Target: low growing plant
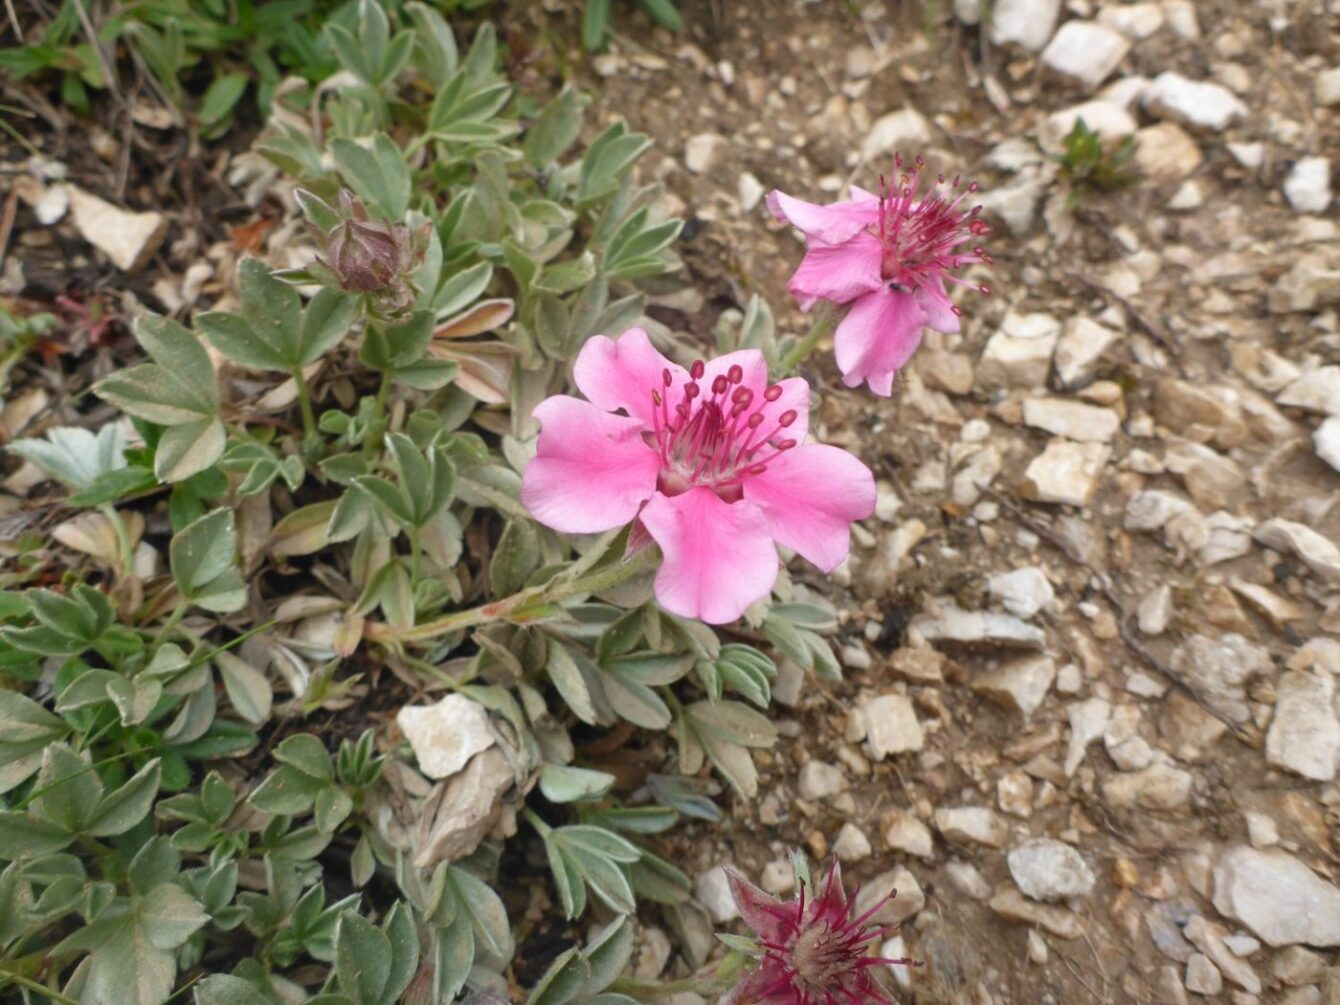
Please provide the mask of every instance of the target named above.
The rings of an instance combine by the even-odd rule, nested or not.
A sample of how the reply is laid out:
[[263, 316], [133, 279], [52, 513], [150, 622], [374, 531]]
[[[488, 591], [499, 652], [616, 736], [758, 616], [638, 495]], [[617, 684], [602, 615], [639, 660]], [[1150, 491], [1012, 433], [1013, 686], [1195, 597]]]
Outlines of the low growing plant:
[[[191, 993], [200, 1005], [264, 1001], [360, 1005], [451, 1001], [468, 987], [500, 990], [516, 949], [500, 862], [517, 830], [544, 851], [557, 909], [570, 921], [595, 917], [587, 938], [560, 955], [528, 995], [534, 1005], [631, 1003], [660, 989], [624, 979], [639, 902], [656, 906], [680, 932], [708, 927], [660, 837], [682, 817], [717, 818], [707, 768], [745, 799], [759, 786], [751, 752], [776, 740], [767, 710], [777, 655], [832, 678], [834, 610], [802, 600], [777, 560], [774, 539], [829, 569], [846, 554], [846, 525], [874, 503], [825, 513], [822, 549], [786, 520], [816, 487], [770, 483], [795, 498], [750, 510], [768, 551], [751, 555], [743, 625], [711, 628], [723, 608], [677, 604], [663, 579], [704, 537], [662, 532], [689, 490], [728, 505], [765, 491], [761, 470], [822, 447], [799, 446], [809, 389], [778, 369], [804, 345], [775, 340], [767, 306], [755, 300], [740, 326], [720, 328], [717, 349], [737, 355], [706, 365], [645, 317], [641, 281], [675, 270], [680, 222], [662, 213], [659, 187], [639, 183], [633, 166], [651, 142], [618, 122], [592, 134], [578, 92], [563, 89], [533, 117], [517, 117], [488, 24], [465, 50], [434, 7], [408, 2], [394, 21], [379, 3], [362, 0], [355, 24], [328, 27], [325, 40], [354, 84], [310, 95], [316, 106], [275, 118], [254, 151], [284, 174], [277, 190], [309, 228], [283, 227], [265, 257], [240, 260], [227, 294], [188, 324], [145, 313], [133, 328], [147, 361], [104, 377], [93, 392], [121, 414], [96, 430], [56, 426], [11, 447], [65, 489], [72, 516], [16, 549], [0, 611], [0, 986], [30, 1002], [153, 1005]], [[662, 515], [646, 526], [633, 518], [566, 530], [534, 515], [522, 489], [536, 449], [537, 405], [564, 394], [585, 353], [640, 324], [656, 362], [642, 405], [663, 408], [643, 449], [669, 466], [650, 472]], [[446, 692], [486, 726], [486, 742], [441, 777], [427, 777], [390, 725], [386, 696]], [[678, 754], [630, 791], [584, 751], [586, 736], [622, 737], [636, 729], [671, 735]], [[701, 468], [687, 447], [712, 442], [715, 467]], [[722, 584], [694, 581], [700, 599]]]

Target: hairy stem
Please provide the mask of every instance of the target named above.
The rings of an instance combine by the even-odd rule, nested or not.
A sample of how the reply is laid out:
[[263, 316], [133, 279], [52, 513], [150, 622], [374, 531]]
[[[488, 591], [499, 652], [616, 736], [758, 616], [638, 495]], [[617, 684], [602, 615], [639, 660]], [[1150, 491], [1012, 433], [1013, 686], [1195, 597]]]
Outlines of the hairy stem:
[[309, 444], [314, 443], [318, 435], [316, 420], [309, 389], [301, 367], [296, 367], [292, 374], [296, 384], [299, 403], [301, 411], [305, 438]]
[[821, 302], [808, 332], [780, 361], [776, 378], [780, 379], [787, 376], [799, 365], [805, 361], [820, 341], [835, 328], [837, 321], [836, 312], [827, 301]]
[[[575, 576], [561, 573], [543, 585], [530, 588], [482, 606], [452, 613], [399, 632], [387, 624], [367, 625], [367, 637], [373, 641], [396, 644], [424, 642], [468, 628], [505, 620], [525, 609], [558, 602], [576, 596], [601, 592], [653, 568], [660, 559], [659, 550], [649, 547], [629, 559], [613, 562], [588, 571], [584, 568]], [[569, 572], [582, 567], [583, 558]]]
[[376, 453], [381, 447], [384, 439], [386, 419], [386, 406], [390, 391], [392, 379], [391, 371], [383, 371], [377, 393], [374, 401], [373, 412], [364, 444], [364, 456], [370, 456]]

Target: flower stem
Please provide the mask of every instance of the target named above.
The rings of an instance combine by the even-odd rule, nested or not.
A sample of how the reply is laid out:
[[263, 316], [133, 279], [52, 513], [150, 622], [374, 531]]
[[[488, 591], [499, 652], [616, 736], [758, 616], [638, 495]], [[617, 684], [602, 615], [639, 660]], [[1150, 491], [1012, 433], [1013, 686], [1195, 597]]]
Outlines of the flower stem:
[[318, 435], [316, 420], [309, 389], [301, 367], [296, 367], [292, 374], [296, 385], [298, 398], [301, 410], [305, 438], [308, 444], [314, 443]]
[[382, 446], [385, 430], [385, 424], [386, 406], [391, 386], [392, 378], [390, 370], [382, 372], [381, 379], [374, 402], [373, 411], [364, 445], [364, 456], [370, 456], [378, 451]]
[[[455, 612], [410, 628], [398, 631], [386, 624], [368, 624], [365, 634], [372, 641], [396, 644], [424, 642], [468, 628], [510, 619], [521, 612], [581, 595], [597, 593], [610, 588], [654, 567], [661, 557], [657, 548], [649, 547], [629, 559], [613, 562], [588, 571], [581, 566], [586, 556], [565, 573], [561, 573], [542, 585], [524, 590], [505, 598], [471, 609]], [[570, 575], [580, 569], [579, 575]]]
[[156, 650], [170, 635], [183, 618], [188, 608], [188, 604], [183, 600], [175, 607], [150, 644], [150, 651]]
[[833, 331], [837, 323], [836, 313], [830, 304], [825, 301], [820, 304], [810, 328], [804, 337], [783, 357], [778, 366], [777, 380], [787, 376], [810, 355], [821, 339]]

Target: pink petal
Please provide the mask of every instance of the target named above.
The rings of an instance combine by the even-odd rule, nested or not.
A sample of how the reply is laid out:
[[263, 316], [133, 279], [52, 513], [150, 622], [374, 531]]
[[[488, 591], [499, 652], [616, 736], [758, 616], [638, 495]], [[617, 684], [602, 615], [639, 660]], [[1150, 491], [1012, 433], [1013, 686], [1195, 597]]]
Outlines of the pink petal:
[[955, 333], [960, 330], [960, 319], [953, 309], [953, 305], [947, 294], [942, 280], [938, 277], [933, 277], [918, 288], [914, 295], [916, 300], [926, 314], [926, 325], [940, 332]]
[[812, 243], [788, 284], [788, 289], [797, 299], [802, 310], [809, 311], [817, 300], [826, 300], [840, 304], [849, 302], [859, 296], [879, 289], [885, 285], [881, 275], [882, 250], [878, 239], [867, 233], [860, 233], [840, 244]]
[[521, 502], [539, 522], [560, 532], [593, 534], [628, 524], [654, 491], [660, 467], [660, 457], [643, 441], [641, 420], [604, 413], [598, 406], [567, 396], [553, 396], [538, 404], [533, 413], [542, 425], [537, 455], [527, 466], [522, 479]]
[[835, 332], [835, 358], [848, 387], [857, 387], [865, 380], [875, 394], [886, 396], [891, 394], [894, 374], [912, 355], [920, 343], [923, 326], [926, 322], [925, 312], [913, 295], [885, 289], [858, 298]]
[[768, 462], [765, 470], [744, 482], [745, 500], [755, 502], [767, 517], [770, 533], [777, 542], [789, 548], [828, 573], [842, 563], [849, 551], [851, 522], [869, 517], [874, 511], [876, 491], [872, 472], [853, 455], [837, 447], [810, 443], [788, 450]]
[[777, 944], [783, 943], [795, 930], [798, 919], [796, 905], [782, 901], [760, 889], [732, 868], [726, 867], [725, 871], [732, 898], [743, 920], [760, 940]]
[[714, 624], [735, 621], [749, 605], [769, 595], [778, 575], [778, 557], [762, 510], [745, 500], [728, 505], [709, 489], [693, 488], [672, 498], [657, 492], [642, 511], [641, 519], [665, 556], [654, 583], [655, 595], [662, 606], [672, 613]]
[[829, 244], [841, 243], [870, 226], [877, 223], [879, 218], [879, 203], [866, 200], [856, 200], [823, 205], [812, 204], [775, 190], [766, 197], [766, 205], [776, 220], [788, 222], [802, 231], [807, 237]]
[[603, 336], [592, 337], [585, 343], [574, 365], [574, 379], [577, 386], [587, 399], [605, 411], [624, 410], [648, 428], [652, 426], [652, 390], [659, 390], [664, 394], [663, 372], [669, 369], [676, 384], [681, 384], [688, 379], [686, 371], [654, 349], [644, 329], [632, 328], [615, 341]]

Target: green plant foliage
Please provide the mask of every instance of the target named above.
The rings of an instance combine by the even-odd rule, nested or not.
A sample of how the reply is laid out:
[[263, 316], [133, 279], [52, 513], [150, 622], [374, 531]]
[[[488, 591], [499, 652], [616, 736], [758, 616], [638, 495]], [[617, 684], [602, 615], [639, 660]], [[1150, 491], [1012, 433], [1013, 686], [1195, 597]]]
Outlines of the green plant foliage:
[[1134, 138], [1127, 137], [1114, 147], [1105, 146], [1099, 135], [1080, 116], [1063, 140], [1063, 151], [1053, 157], [1059, 165], [1061, 177], [1073, 186], [1072, 199], [1079, 188], [1086, 187], [1102, 191], [1109, 191], [1129, 187], [1138, 183], [1140, 176], [1126, 167], [1134, 156], [1136, 148]]
[[[316, 32], [317, 2], [179, 6], [155, 0], [118, 13], [106, 41], [135, 46], [153, 72], [177, 81], [204, 56], [255, 38], [246, 63], [210, 59], [221, 69], [197, 103], [171, 93], [219, 128], [268, 60], [310, 74], [345, 71], [343, 87], [286, 92], [291, 114], [260, 133], [254, 149], [284, 173], [313, 244], [301, 270], [246, 257], [216, 308], [179, 322], [145, 313], [133, 329], [147, 360], [105, 375], [92, 394], [120, 414], [98, 430], [56, 426], [9, 446], [67, 491], [73, 516], [45, 539], [43, 587], [15, 572], [0, 606], [0, 994], [50, 1001], [387, 1004], [402, 1000], [450, 1002], [470, 988], [497, 986], [516, 952], [499, 864], [504, 839], [531, 842], [566, 920], [604, 924], [553, 962], [529, 1000], [621, 1005], [656, 994], [618, 983], [633, 948], [630, 916], [642, 904], [680, 920], [694, 909], [690, 880], [663, 856], [662, 836], [683, 817], [718, 820], [723, 791], [750, 798], [759, 786], [751, 752], [776, 740], [766, 713], [779, 657], [820, 675], [838, 673], [828, 641], [837, 615], [812, 605], [775, 603], [734, 636], [667, 614], [644, 598], [655, 549], [628, 556], [627, 532], [574, 541], [536, 524], [519, 501], [520, 475], [533, 451], [536, 403], [568, 387], [572, 361], [587, 339], [644, 323], [672, 354], [685, 355], [644, 313], [644, 282], [676, 270], [680, 221], [666, 216], [660, 186], [640, 182], [636, 165], [652, 141], [618, 121], [598, 130], [583, 120], [586, 97], [566, 87], [538, 107], [516, 101], [487, 22], [463, 45], [434, 4], [346, 3]], [[372, 697], [431, 703], [448, 689], [487, 722], [488, 745], [443, 778], [429, 777]], [[642, 788], [627, 792], [571, 735], [627, 729], [665, 732], [678, 750]], [[100, 61], [82, 57], [66, 4], [24, 66], [102, 87]], [[723, 352], [747, 346], [779, 359], [771, 312], [758, 299], [715, 334]], [[20, 352], [43, 330], [40, 318], [0, 318], [0, 339]], [[229, 11], [249, 22], [242, 37], [214, 31]], [[647, 4], [667, 24], [669, 4]]]

